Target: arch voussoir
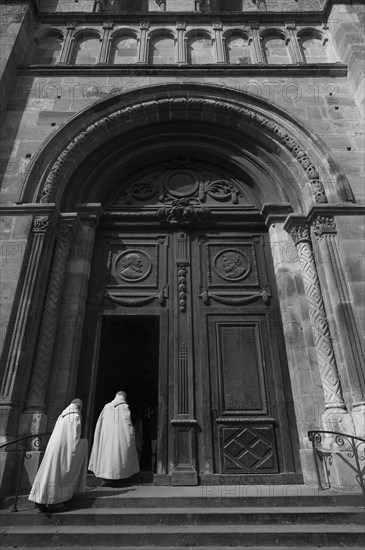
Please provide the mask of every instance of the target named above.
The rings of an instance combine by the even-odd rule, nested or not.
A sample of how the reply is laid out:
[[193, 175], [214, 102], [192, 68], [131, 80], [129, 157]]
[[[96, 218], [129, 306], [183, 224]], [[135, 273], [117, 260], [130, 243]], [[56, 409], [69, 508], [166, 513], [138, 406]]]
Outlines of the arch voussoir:
[[82, 162], [99, 147], [117, 136], [122, 136], [135, 129], [154, 124], [176, 121], [198, 121], [229, 129], [247, 136], [255, 135], [267, 144], [273, 143], [285, 149], [288, 155], [299, 164], [310, 188], [313, 203], [326, 203], [328, 200], [318, 166], [318, 159], [312, 160], [298, 138], [304, 132], [294, 132], [293, 125], [264, 108], [266, 105], [258, 105], [259, 101], [255, 97], [256, 105], [251, 98], [241, 97], [241, 101], [229, 97], [227, 92], [224, 98], [195, 96], [192, 90], [186, 91], [180, 90], [169, 96], [163, 95], [139, 99], [138, 103], [122, 104], [121, 108], [113, 108], [68, 140], [68, 144], [56, 159], [50, 162], [40, 181], [36, 200], [44, 203], [57, 202], [60, 198], [69, 178]]

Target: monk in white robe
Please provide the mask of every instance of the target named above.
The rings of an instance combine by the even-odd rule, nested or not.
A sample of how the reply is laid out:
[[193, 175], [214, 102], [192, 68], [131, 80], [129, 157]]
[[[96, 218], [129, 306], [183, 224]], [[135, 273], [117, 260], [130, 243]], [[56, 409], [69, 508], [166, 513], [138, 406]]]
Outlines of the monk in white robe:
[[128, 478], [140, 471], [135, 438], [135, 433], [131, 420], [131, 416], [128, 404], [126, 402], [126, 396], [125, 392], [118, 392], [114, 400], [104, 406], [96, 425], [92, 450], [89, 463], [88, 469], [94, 473], [96, 477], [101, 478], [103, 486], [113, 485], [113, 481]]
[[83, 492], [86, 486], [87, 456], [88, 445], [86, 439], [80, 439], [81, 431], [81, 413], [82, 403], [80, 399], [75, 399], [61, 414], [57, 420], [35, 479], [28, 500], [35, 502], [39, 510], [43, 512], [50, 511], [62, 511], [67, 509], [65, 502], [71, 499], [75, 493]]

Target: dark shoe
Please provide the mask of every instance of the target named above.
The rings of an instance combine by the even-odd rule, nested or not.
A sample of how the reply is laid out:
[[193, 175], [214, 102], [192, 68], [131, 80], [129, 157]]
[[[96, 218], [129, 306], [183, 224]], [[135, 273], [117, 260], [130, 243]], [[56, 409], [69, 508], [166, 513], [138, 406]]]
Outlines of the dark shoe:
[[103, 479], [101, 482], [101, 486], [104, 487], [113, 487], [115, 486], [115, 482], [116, 481], [112, 480]]
[[36, 509], [37, 507], [37, 512], [42, 513], [46, 513], [47, 511], [47, 506], [44, 504], [39, 503], [35, 503]]
[[54, 513], [65, 512], [70, 510], [70, 507], [68, 506], [64, 503], [60, 503], [58, 504], [52, 504], [48, 505], [47, 511], [50, 513]]

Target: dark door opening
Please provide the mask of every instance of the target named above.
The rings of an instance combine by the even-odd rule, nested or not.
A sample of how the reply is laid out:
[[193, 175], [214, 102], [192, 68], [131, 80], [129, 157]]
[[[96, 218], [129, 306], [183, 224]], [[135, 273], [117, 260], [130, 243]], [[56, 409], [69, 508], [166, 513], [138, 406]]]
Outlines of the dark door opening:
[[117, 391], [124, 390], [127, 394], [127, 399], [131, 412], [132, 421], [135, 427], [137, 448], [140, 459], [141, 471], [154, 471], [156, 463], [159, 362], [159, 316], [104, 316], [102, 325], [97, 383], [96, 388], [93, 427], [104, 405], [113, 399]]

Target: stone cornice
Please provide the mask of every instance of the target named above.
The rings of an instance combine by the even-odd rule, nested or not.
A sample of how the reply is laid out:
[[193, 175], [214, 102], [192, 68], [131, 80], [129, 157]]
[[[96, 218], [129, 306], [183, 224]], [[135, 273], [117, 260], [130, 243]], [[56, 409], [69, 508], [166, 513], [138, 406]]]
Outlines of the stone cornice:
[[13, 205], [0, 205], [0, 216], [31, 216], [29, 215], [44, 216], [51, 215], [55, 213], [59, 216], [59, 212], [55, 204], [56, 203], [46, 203], [48, 204], [40, 203], [23, 203], [25, 204]]
[[160, 76], [176, 75], [183, 76], [201, 76], [206, 74], [210, 76], [229, 76], [238, 75], [247, 76], [251, 75], [270, 76], [291, 76], [295, 77], [312, 76], [321, 76], [346, 77], [348, 72], [348, 65], [341, 63], [323, 63], [319, 64], [265, 65], [254, 64], [248, 65], [239, 65], [217, 64], [194, 66], [174, 64], [170, 65], [147, 65], [136, 64], [124, 66], [118, 66], [110, 64], [106, 65], [41, 65], [19, 66], [17, 71], [19, 75], [34, 75], [63, 76], [67, 75], [78, 76], [84, 75], [89, 76], [133, 76], [137, 75]]
[[[328, 0], [321, 9], [305, 11], [301, 5], [301, 10], [283, 11], [235, 11], [192, 12], [157, 11], [126, 13], [116, 14], [104, 12], [95, 13], [93, 12], [72, 12], [72, 17], [76, 22], [89, 23], [92, 21], [96, 23], [105, 21], [111, 19], [116, 22], [132, 23], [148, 19], [159, 24], [169, 24], [178, 19], [182, 19], [190, 23], [211, 23], [213, 19], [218, 19], [224, 23], [231, 22], [237, 24], [240, 18], [242, 18], [243, 23], [253, 19], [261, 23], [277, 24], [291, 22], [312, 24], [327, 22], [333, 6], [337, 4], [350, 5], [355, 3], [362, 4], [362, 2], [354, 2], [354, 0]], [[47, 22], [54, 23], [69, 19], [69, 12], [61, 13], [41, 13], [39, 19], [43, 22]], [[36, 5], [36, 0], [33, 0], [29, 3]]]

